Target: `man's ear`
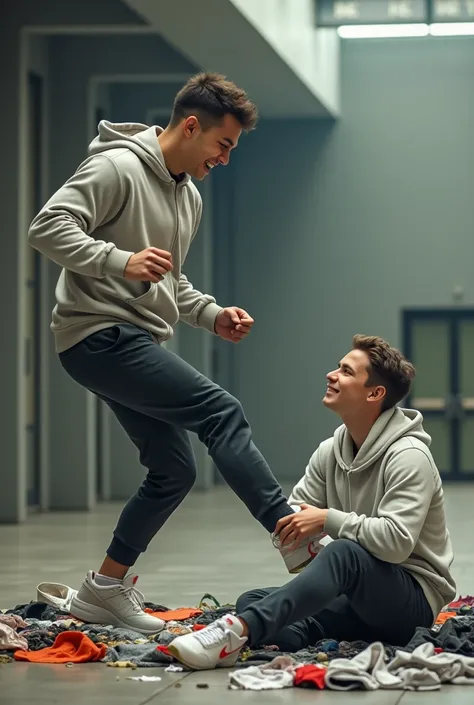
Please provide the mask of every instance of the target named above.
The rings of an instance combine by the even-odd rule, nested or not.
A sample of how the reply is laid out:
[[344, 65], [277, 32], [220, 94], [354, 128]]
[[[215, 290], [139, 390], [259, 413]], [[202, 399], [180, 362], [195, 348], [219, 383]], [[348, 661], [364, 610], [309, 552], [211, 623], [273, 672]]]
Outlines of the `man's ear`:
[[200, 126], [197, 117], [193, 115], [188, 116], [184, 122], [184, 134], [188, 137], [194, 136], [199, 129]]
[[382, 401], [383, 399], [386, 395], [386, 390], [384, 386], [379, 385], [372, 390], [368, 396], [369, 401], [373, 401], [378, 402]]

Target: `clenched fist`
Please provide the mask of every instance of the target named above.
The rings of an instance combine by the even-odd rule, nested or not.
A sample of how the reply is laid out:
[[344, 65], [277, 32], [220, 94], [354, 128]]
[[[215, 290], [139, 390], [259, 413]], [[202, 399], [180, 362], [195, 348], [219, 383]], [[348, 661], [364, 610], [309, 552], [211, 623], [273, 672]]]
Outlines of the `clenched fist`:
[[142, 251], [131, 256], [125, 268], [124, 275], [126, 279], [138, 281], [150, 281], [156, 283], [162, 280], [165, 274], [173, 268], [172, 258], [171, 253], [154, 247], [150, 247]]

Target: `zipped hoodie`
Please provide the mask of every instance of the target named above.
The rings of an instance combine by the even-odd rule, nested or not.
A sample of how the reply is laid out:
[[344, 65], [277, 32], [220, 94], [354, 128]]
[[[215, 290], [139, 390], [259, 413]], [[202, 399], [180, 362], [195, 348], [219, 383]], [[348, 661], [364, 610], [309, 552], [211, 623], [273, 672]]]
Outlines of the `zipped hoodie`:
[[418, 411], [396, 407], [382, 413], [371, 429], [367, 438], [355, 456], [353, 441], [345, 425], [338, 427], [333, 437], [323, 442], [311, 457], [304, 476], [293, 489], [288, 503], [295, 505], [305, 503], [329, 510], [324, 530], [334, 539], [343, 538], [357, 542], [378, 559], [399, 565], [411, 573], [420, 584], [432, 609], [435, 619], [441, 609], [455, 597], [456, 586], [450, 571], [453, 560], [453, 550], [446, 522], [443, 491], [440, 476], [429, 449], [431, 438], [423, 429], [422, 416]]
[[[201, 219], [202, 205], [200, 194], [187, 174], [178, 184], [167, 170], [158, 140], [163, 128], [138, 124], [116, 124], [101, 120], [97, 137], [90, 143], [88, 156], [75, 173], [47, 202], [31, 223], [28, 238], [31, 245], [63, 268], [56, 287], [57, 304], [53, 311], [51, 327], [55, 337], [57, 351], [62, 352], [90, 334], [108, 326], [125, 321], [148, 330], [158, 343], [170, 338], [177, 320], [214, 332], [215, 317], [221, 309], [212, 297], [195, 290], [181, 269]], [[133, 281], [124, 278], [124, 271], [130, 256], [149, 247], [155, 247], [172, 252], [173, 268], [159, 283]]]

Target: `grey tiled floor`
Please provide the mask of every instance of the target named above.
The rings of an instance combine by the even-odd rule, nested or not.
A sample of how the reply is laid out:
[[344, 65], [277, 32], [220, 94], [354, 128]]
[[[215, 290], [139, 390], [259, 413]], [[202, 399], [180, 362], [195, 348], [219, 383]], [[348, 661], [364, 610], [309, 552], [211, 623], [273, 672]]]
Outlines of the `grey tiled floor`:
[[[278, 585], [289, 579], [277, 552], [273, 550], [265, 533], [228, 489], [220, 488], [208, 493], [191, 495], [165, 526], [136, 567], [141, 575], [138, 586], [150, 600], [173, 606], [195, 605], [205, 592], [210, 592], [221, 602], [233, 602], [241, 592], [256, 586]], [[345, 703], [376, 705], [447, 705], [448, 701], [468, 705], [474, 702], [474, 688], [460, 686], [429, 693], [406, 693], [381, 691], [345, 693], [308, 691], [299, 689], [258, 693], [233, 692], [227, 689], [228, 673], [224, 670], [194, 674], [169, 674], [160, 669], [133, 670], [133, 676], [141, 674], [162, 676], [160, 682], [136, 682], [125, 679], [131, 673], [97, 664], [85, 664], [67, 668], [63, 666], [14, 663], [0, 666], [0, 705], [23, 705], [46, 703], [141, 705], [157, 702], [161, 705], [211, 705], [225, 702], [285, 703], [317, 701], [323, 705]], [[4, 608], [34, 599], [36, 584], [42, 581], [58, 581], [75, 587], [80, 584], [86, 571], [99, 566], [121, 505], [100, 506], [92, 513], [58, 513], [31, 516], [26, 525], [0, 527], [0, 606]], [[455, 572], [459, 594], [474, 594], [474, 564], [472, 552], [474, 485], [445, 487], [449, 525], [456, 553]], [[202, 689], [196, 686], [204, 683], [210, 687]]]

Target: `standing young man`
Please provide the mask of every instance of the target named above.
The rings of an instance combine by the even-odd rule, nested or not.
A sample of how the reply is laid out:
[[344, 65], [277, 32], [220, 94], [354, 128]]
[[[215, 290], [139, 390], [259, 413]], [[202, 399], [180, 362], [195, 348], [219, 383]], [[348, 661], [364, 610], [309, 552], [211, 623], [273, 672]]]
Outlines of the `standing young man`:
[[[255, 128], [258, 110], [240, 88], [216, 74], [199, 74], [189, 80], [176, 96], [170, 123], [165, 129], [137, 124], [115, 124], [103, 121], [89, 149], [89, 155], [67, 182], [52, 196], [32, 222], [29, 232], [29, 243], [63, 268], [58, 281], [52, 325], [57, 351], [64, 369], [72, 378], [107, 403], [139, 451], [141, 463], [148, 469], [147, 477], [122, 512], [99, 573], [90, 571], [71, 607], [72, 614], [86, 621], [129, 627], [148, 634], [161, 630], [163, 622], [143, 612], [143, 596], [134, 587], [137, 578], [126, 573], [193, 486], [197, 471], [187, 431], [195, 432], [205, 445], [223, 477], [268, 532], [273, 532], [279, 519], [293, 512], [256, 445], [239, 401], [159, 344], [172, 336], [173, 327], [180, 320], [237, 343], [249, 334], [254, 321], [241, 307], [218, 307], [214, 298], [195, 290], [181, 269], [200, 222], [202, 207], [200, 195], [190, 178], [203, 179], [215, 166], [228, 164], [231, 152], [237, 145], [242, 132]], [[286, 549], [281, 552], [290, 570], [295, 566], [295, 553]]]
[[443, 493], [439, 474], [429, 448], [431, 440], [423, 428], [421, 414], [414, 410], [397, 408], [396, 404], [408, 394], [415, 369], [400, 353], [378, 337], [355, 336], [352, 349], [327, 376], [327, 387], [323, 403], [338, 414], [343, 422], [332, 437], [322, 443], [311, 458], [304, 476], [294, 488], [289, 501], [301, 510], [278, 521], [277, 532], [280, 543], [307, 543], [308, 538], [324, 530], [334, 540], [323, 548], [294, 580], [281, 587], [254, 590], [241, 596], [237, 602], [237, 616], [227, 615], [199, 632], [176, 638], [169, 646], [170, 651], [185, 664], [196, 669], [233, 666], [244, 643], [252, 645], [276, 644], [284, 651], [298, 651], [323, 639], [379, 641], [403, 647], [410, 639], [418, 626], [431, 627], [440, 610], [454, 598], [456, 587], [450, 571], [453, 560], [453, 551], [446, 523]]

